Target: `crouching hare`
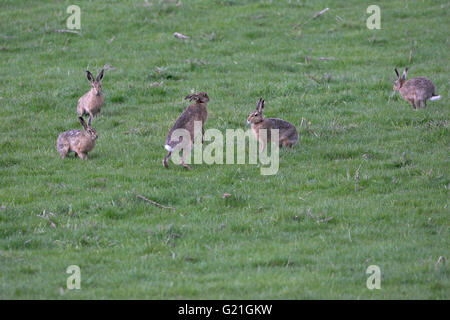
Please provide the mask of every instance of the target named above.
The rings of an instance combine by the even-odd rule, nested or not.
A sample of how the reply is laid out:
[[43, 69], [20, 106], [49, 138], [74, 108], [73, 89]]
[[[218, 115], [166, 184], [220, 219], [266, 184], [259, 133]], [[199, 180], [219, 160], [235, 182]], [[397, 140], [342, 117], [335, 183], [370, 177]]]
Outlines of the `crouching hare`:
[[191, 169], [185, 162], [186, 156], [190, 155], [190, 150], [195, 139], [194, 124], [196, 122], [201, 122], [202, 143], [203, 143], [204, 129], [204, 125], [207, 119], [207, 103], [210, 100], [206, 92], [200, 92], [186, 96], [185, 98], [195, 102], [188, 106], [176, 121], [174, 125], [170, 130], [166, 139], [165, 148], [168, 152], [167, 156], [163, 160], [163, 165], [168, 169], [168, 161], [176, 145], [182, 142], [184, 138], [180, 136], [178, 140], [172, 140], [172, 134], [175, 130], [180, 129], [188, 130], [187, 131], [191, 137], [186, 149], [184, 147], [181, 165], [190, 170]]
[[101, 83], [104, 73], [104, 69], [102, 69], [95, 80], [93, 76], [90, 71], [86, 71], [87, 75], [87, 78], [91, 84], [91, 89], [78, 100], [77, 109], [78, 116], [80, 117], [87, 114], [92, 118], [100, 113], [104, 100], [104, 98]]
[[79, 117], [79, 120], [85, 131], [77, 130], [71, 130], [64, 132], [60, 134], [57, 140], [57, 150], [60, 154], [63, 160], [69, 152], [75, 152], [81, 159], [86, 160], [88, 156], [88, 152], [92, 150], [95, 146], [95, 143], [98, 136], [95, 129], [91, 127], [91, 117], [87, 125], [82, 117]]
[[426, 108], [426, 100], [430, 100], [432, 101], [440, 99], [440, 96], [435, 94], [435, 88], [432, 82], [428, 78], [422, 77], [417, 77], [406, 81], [406, 77], [408, 69], [409, 68], [405, 68], [403, 73], [401, 76], [395, 67], [395, 72], [398, 78], [395, 82], [393, 89], [395, 91], [399, 91], [402, 97], [412, 105], [413, 109], [418, 110], [423, 104], [423, 108]]
[[[256, 138], [260, 143], [260, 152], [262, 152], [266, 146], [267, 143], [271, 141], [271, 129], [279, 129], [279, 146], [285, 146], [290, 148], [297, 143], [298, 139], [298, 133], [295, 126], [288, 122], [277, 118], [264, 118], [263, 114], [263, 110], [265, 106], [265, 101], [260, 98], [257, 103], [256, 109], [250, 114], [248, 118], [247, 123], [251, 123], [251, 126]], [[264, 139], [260, 134], [260, 129], [266, 129], [267, 135], [267, 141], [264, 141]]]

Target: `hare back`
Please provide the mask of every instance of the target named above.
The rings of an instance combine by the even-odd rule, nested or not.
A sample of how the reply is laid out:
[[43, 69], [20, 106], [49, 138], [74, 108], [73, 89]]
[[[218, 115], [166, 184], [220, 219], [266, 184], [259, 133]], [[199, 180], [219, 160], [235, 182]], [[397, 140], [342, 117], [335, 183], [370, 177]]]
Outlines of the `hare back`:
[[270, 118], [266, 120], [269, 120], [271, 124], [271, 128], [275, 129], [279, 129], [279, 139], [282, 140], [286, 139], [291, 140], [292, 140], [294, 144], [298, 139], [298, 133], [295, 126], [287, 121], [281, 119], [275, 118]]
[[295, 140], [294, 144], [298, 139], [298, 134], [296, 129], [294, 125], [293, 125], [287, 121], [281, 119], [275, 118], [265, 118], [264, 120], [258, 123], [252, 125], [252, 129], [255, 135], [258, 140], [260, 139], [260, 129], [267, 129], [266, 136], [268, 141], [272, 141], [271, 129], [279, 129], [279, 140], [283, 140], [286, 139], [291, 140]]
[[61, 133], [58, 137], [57, 142], [57, 149], [59, 153], [67, 149], [70, 150], [71, 141], [72, 141], [81, 135], [82, 132], [79, 130], [72, 130]]
[[63, 143], [64, 142], [71, 142], [69, 141], [79, 138], [81, 135], [82, 137], [82, 131], [78, 130], [71, 130], [64, 132], [59, 135], [58, 140], [59, 141]]
[[280, 131], [280, 135], [285, 131], [294, 129], [296, 131], [295, 126], [287, 121], [281, 119], [275, 118], [267, 118], [266, 121], [267, 119], [270, 123], [270, 127], [274, 129], [279, 129]]
[[206, 105], [204, 108], [201, 107], [202, 103], [197, 105], [192, 105], [187, 108], [180, 116], [176, 121], [174, 125], [170, 130], [167, 137], [166, 141], [166, 145], [167, 145], [173, 148], [174, 146], [182, 141], [182, 139], [176, 140], [171, 140], [172, 133], [178, 129], [184, 129], [188, 131], [193, 142], [194, 138], [194, 125], [196, 121], [201, 121], [202, 127], [206, 121], [207, 117]]
[[435, 88], [432, 82], [428, 78], [422, 77], [417, 77], [409, 80], [405, 82], [405, 84], [401, 87], [400, 91], [403, 97], [411, 97], [415, 96], [421, 99], [427, 99], [433, 96], [435, 92]]
[[69, 147], [69, 151], [76, 151], [87, 152], [93, 149], [95, 145], [95, 140], [93, 140], [89, 137], [82, 131], [78, 130], [70, 130], [61, 134], [58, 138], [57, 143], [58, 149], [62, 148]]

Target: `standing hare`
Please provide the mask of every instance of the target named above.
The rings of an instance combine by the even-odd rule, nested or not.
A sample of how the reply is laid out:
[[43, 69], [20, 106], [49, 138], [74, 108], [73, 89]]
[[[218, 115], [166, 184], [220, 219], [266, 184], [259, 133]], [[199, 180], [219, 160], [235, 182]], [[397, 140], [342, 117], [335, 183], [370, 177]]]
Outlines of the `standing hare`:
[[95, 129], [91, 127], [91, 117], [87, 125], [82, 117], [79, 117], [79, 120], [85, 131], [75, 130], [71, 130], [64, 132], [60, 134], [57, 140], [57, 150], [60, 154], [63, 160], [70, 151], [75, 152], [81, 159], [86, 160], [89, 152], [94, 148], [96, 140], [98, 136]]
[[[279, 146], [285, 146], [290, 148], [297, 143], [298, 139], [298, 133], [295, 126], [288, 122], [277, 118], [264, 118], [263, 114], [263, 110], [265, 106], [265, 101], [260, 98], [257, 103], [256, 109], [250, 114], [248, 118], [247, 123], [251, 123], [251, 126], [256, 138], [260, 143], [260, 152], [263, 151], [267, 143], [271, 141], [271, 129], [279, 129]], [[267, 141], [264, 141], [264, 137], [261, 137], [260, 132], [261, 129], [266, 129], [267, 135]]]
[[408, 69], [409, 68], [405, 68], [403, 73], [401, 76], [395, 67], [395, 72], [398, 78], [395, 82], [393, 89], [395, 91], [399, 91], [402, 97], [412, 105], [413, 109], [418, 110], [423, 104], [423, 108], [426, 108], [426, 100], [428, 99], [432, 101], [441, 99], [439, 95], [435, 95], [435, 88], [432, 82], [428, 78], [422, 77], [417, 77], [406, 81], [406, 77]]
[[101, 84], [102, 79], [104, 74], [104, 69], [102, 69], [95, 80], [92, 74], [87, 69], [87, 78], [91, 84], [91, 89], [78, 100], [77, 109], [78, 116], [80, 117], [87, 114], [92, 118], [100, 113], [104, 100]]
[[186, 96], [185, 98], [195, 102], [188, 106], [176, 121], [174, 125], [170, 130], [166, 139], [165, 148], [168, 152], [167, 156], [164, 158], [163, 163], [166, 168], [168, 168], [168, 160], [174, 150], [175, 146], [183, 141], [184, 137], [181, 137], [177, 140], [172, 140], [172, 133], [178, 129], [185, 129], [189, 134], [190, 140], [187, 146], [183, 151], [183, 153], [181, 165], [188, 169], [192, 169], [185, 163], [186, 156], [188, 156], [195, 138], [194, 125], [195, 122], [201, 122], [202, 138], [202, 144], [203, 142], [204, 129], [203, 127], [207, 119], [207, 108], [206, 103], [210, 100], [206, 92], [200, 92]]

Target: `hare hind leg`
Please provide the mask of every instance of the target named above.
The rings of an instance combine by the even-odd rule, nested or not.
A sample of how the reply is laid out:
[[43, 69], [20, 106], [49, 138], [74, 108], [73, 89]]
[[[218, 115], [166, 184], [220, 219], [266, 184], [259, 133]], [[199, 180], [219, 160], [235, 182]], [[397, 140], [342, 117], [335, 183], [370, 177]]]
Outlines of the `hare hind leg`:
[[66, 142], [60, 142], [58, 138], [57, 145], [57, 150], [63, 160], [66, 157], [70, 150], [70, 144]]
[[169, 168], [168, 163], [168, 159], [170, 158], [171, 154], [171, 152], [169, 152], [163, 160], [163, 163], [164, 167], [168, 169]]
[[82, 117], [86, 115], [89, 115], [90, 111], [89, 113], [88, 109], [83, 106], [79, 105], [78, 107], [77, 105], [77, 112], [79, 117]]
[[292, 148], [292, 144], [290, 140], [288, 138], [284, 138], [286, 139], [281, 140], [281, 145], [286, 147], [288, 148]]
[[183, 161], [182, 161], [181, 165], [185, 168], [189, 170], [191, 170], [193, 169], [189, 166]]
[[413, 107], [415, 110], [416, 112], [420, 107], [420, 100], [416, 99], [414, 99], [413, 103]]
[[415, 93], [412, 100], [413, 102], [413, 106], [416, 111], [420, 108], [420, 97], [418, 97]]
[[181, 163], [181, 165], [185, 168], [189, 170], [192, 170], [185, 162], [186, 157], [189, 156], [190, 156], [190, 152], [192, 147], [192, 140], [191, 142], [184, 150], [183, 148], [183, 153]]
[[65, 146], [65, 147], [57, 151], [60, 153], [62, 159], [66, 159], [65, 158], [67, 155], [69, 151], [69, 146]]
[[424, 99], [420, 102], [422, 102], [422, 108], [424, 108], [425, 110], [426, 106], [426, 99]]

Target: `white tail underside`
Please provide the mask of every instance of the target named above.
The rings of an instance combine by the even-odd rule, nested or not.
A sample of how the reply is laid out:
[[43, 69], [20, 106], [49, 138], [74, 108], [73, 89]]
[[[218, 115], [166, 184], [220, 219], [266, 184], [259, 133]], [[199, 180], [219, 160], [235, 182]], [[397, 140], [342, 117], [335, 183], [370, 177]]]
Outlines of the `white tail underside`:
[[432, 101], [439, 100], [441, 97], [439, 94], [438, 96], [434, 96], [429, 99]]
[[172, 152], [173, 150], [173, 148], [171, 146], [167, 145], [164, 146], [165, 148], [168, 152]]

